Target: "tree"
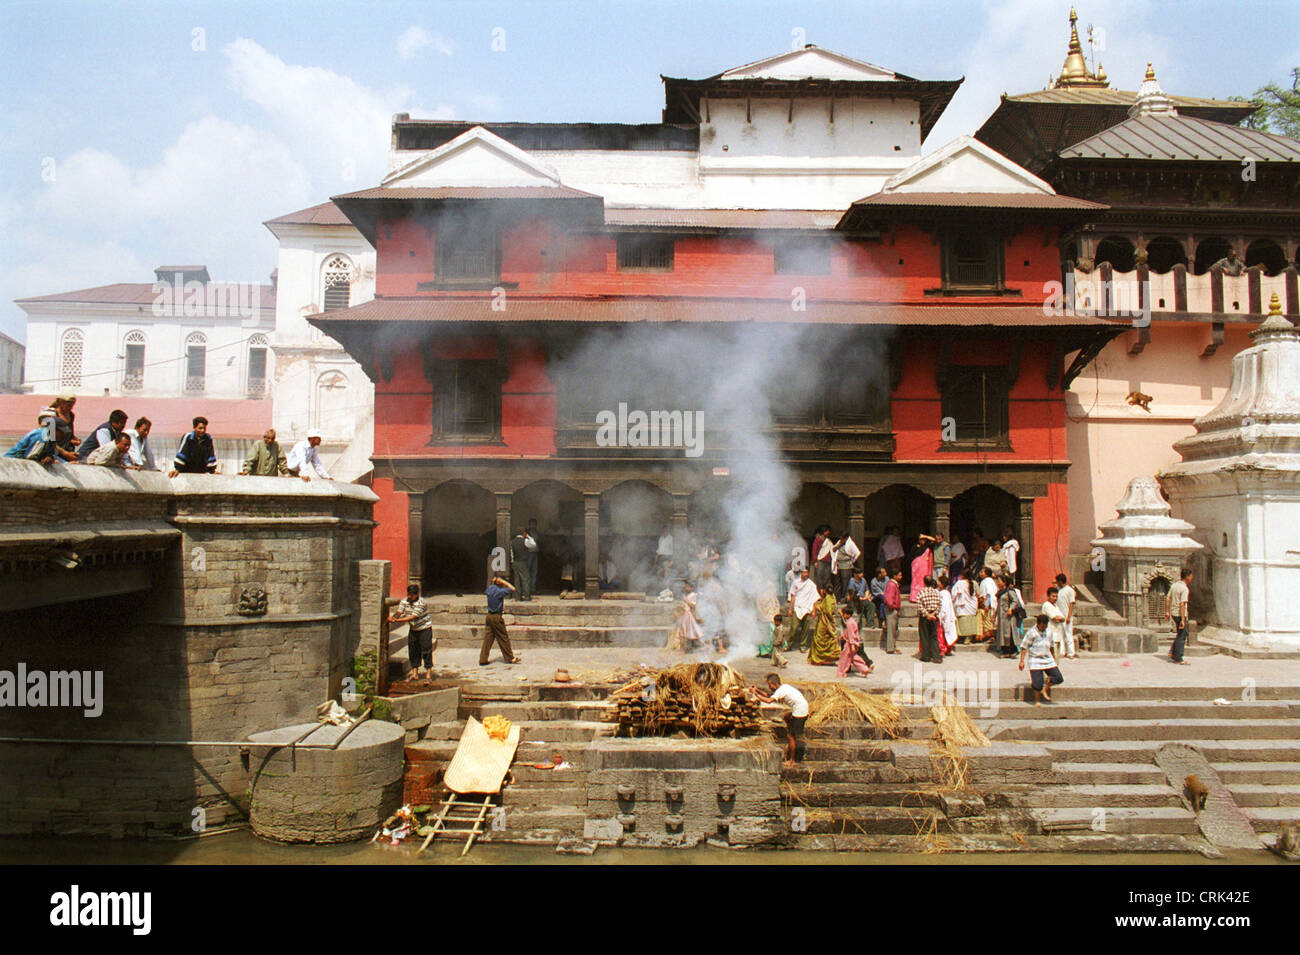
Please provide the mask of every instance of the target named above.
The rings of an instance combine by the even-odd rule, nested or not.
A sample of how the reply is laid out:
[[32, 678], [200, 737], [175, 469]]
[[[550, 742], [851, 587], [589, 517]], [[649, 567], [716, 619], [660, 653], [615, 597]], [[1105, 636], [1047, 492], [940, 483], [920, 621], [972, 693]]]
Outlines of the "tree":
[[1248, 101], [1257, 106], [1256, 111], [1244, 121], [1248, 128], [1264, 130], [1295, 138], [1300, 140], [1300, 66], [1291, 70], [1292, 84], [1290, 90], [1271, 82], [1258, 89]]

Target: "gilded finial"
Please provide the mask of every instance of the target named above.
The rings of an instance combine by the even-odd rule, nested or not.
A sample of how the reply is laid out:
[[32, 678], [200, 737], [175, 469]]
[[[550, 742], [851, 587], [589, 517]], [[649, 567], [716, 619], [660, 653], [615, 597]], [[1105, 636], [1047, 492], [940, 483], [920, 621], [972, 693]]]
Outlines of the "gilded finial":
[[1153, 63], [1149, 61], [1147, 65], [1145, 76], [1145, 80], [1150, 81], [1155, 80], [1155, 74], [1153, 68]]
[[1280, 299], [1278, 293], [1273, 292], [1269, 304], [1269, 316], [1282, 316], [1282, 308]]

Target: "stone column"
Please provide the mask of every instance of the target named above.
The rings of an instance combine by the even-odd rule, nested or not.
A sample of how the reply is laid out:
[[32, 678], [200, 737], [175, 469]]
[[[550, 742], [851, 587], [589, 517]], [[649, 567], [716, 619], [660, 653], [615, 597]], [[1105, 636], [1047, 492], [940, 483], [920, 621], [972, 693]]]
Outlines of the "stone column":
[[495, 496], [496, 502], [496, 546], [509, 549], [512, 535], [511, 520], [512, 493], [508, 492], [497, 492]]
[[866, 496], [850, 496], [849, 501], [849, 534], [853, 540], [863, 552], [854, 563], [854, 569], [865, 569], [866, 557], [864, 540], [865, 534], [865, 514]]
[[688, 524], [689, 494], [673, 494], [672, 527], [672, 533], [674, 537], [674, 557], [685, 556], [678, 553], [677, 548], [685, 543], [688, 532]]
[[599, 542], [600, 526], [599, 522], [600, 492], [584, 494], [585, 583], [584, 594], [587, 599], [598, 599], [600, 595], [599, 586]]
[[946, 542], [951, 542], [950, 514], [952, 498], [940, 497], [935, 497], [935, 523], [934, 532], [943, 534]]
[[408, 515], [409, 553], [408, 570], [408, 584], [417, 584], [423, 588], [424, 522], [423, 514], [424, 500], [424, 492], [408, 493], [409, 510]]
[[1037, 593], [1034, 572], [1035, 549], [1034, 545], [1033, 498], [1022, 498], [1019, 503], [1020, 516], [1018, 529], [1020, 544], [1019, 559], [1021, 590], [1026, 602], [1042, 600], [1044, 595]]

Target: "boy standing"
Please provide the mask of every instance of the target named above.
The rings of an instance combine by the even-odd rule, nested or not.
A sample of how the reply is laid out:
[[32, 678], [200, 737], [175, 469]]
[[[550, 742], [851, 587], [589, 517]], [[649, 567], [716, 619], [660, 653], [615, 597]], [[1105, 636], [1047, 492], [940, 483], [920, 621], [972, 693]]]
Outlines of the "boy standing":
[[1065, 617], [1063, 625], [1065, 650], [1068, 658], [1074, 659], [1076, 655], [1073, 634], [1073, 613], [1077, 597], [1075, 589], [1069, 585], [1067, 576], [1061, 572], [1055, 577], [1058, 590], [1057, 601], [1058, 608]]
[[1018, 669], [1023, 672], [1028, 661], [1031, 677], [1031, 684], [1035, 694], [1035, 706], [1040, 706], [1043, 701], [1051, 703], [1050, 686], [1063, 683], [1063, 677], [1053, 654], [1053, 641], [1048, 632], [1049, 618], [1047, 614], [1041, 612], [1036, 619], [1036, 626], [1028, 631], [1023, 638]]
[[782, 682], [779, 674], [773, 673], [767, 676], [768, 693], [764, 693], [759, 687], [754, 688], [757, 696], [764, 702], [770, 703], [775, 702], [790, 707], [791, 711], [785, 718], [787, 729], [786, 759], [783, 764], [783, 768], [793, 768], [804, 748], [803, 732], [809, 711], [807, 700], [800, 691], [788, 684]]
[[389, 617], [390, 623], [409, 623], [408, 636], [408, 650], [409, 660], [416, 679], [420, 678], [420, 669], [423, 664], [425, 679], [431, 679], [433, 675], [432, 665], [434, 645], [430, 615], [426, 603], [421, 599], [419, 586], [415, 584], [408, 585], [406, 598], [399, 603], [394, 614]]

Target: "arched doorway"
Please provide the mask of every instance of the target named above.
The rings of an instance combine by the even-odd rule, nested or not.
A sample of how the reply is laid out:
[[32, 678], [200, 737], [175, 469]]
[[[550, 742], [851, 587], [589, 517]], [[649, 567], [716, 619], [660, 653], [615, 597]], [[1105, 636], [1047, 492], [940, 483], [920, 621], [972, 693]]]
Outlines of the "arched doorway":
[[910, 559], [920, 533], [931, 533], [934, 525], [934, 499], [911, 485], [895, 484], [882, 489], [868, 496], [865, 503], [865, 540], [862, 544], [865, 568], [869, 575], [874, 572], [881, 542], [890, 527], [898, 527], [905, 553], [903, 585], [905, 592], [910, 585]]
[[614, 582], [618, 589], [636, 592], [659, 591], [660, 579], [655, 573], [655, 552], [659, 536], [666, 530], [671, 531], [673, 507], [672, 497], [668, 492], [646, 481], [634, 480], [620, 483], [601, 495], [601, 531], [599, 552], [601, 560], [612, 561], [616, 569]]
[[520, 528], [535, 521], [539, 548], [538, 555], [537, 593], [558, 593], [561, 589], [561, 573], [565, 564], [571, 564], [574, 576], [573, 587], [581, 589], [584, 572], [585, 522], [583, 498], [580, 492], [560, 481], [542, 480], [525, 486], [512, 494], [510, 529], [512, 539]]
[[969, 552], [973, 552], [973, 543], [977, 533], [990, 542], [1005, 534], [1009, 526], [1023, 550], [1024, 543], [1019, 525], [1019, 501], [1014, 495], [994, 485], [982, 484], [967, 489], [953, 499], [950, 515], [951, 534], [953, 539], [963, 541]]
[[1271, 239], [1261, 238], [1254, 241], [1247, 247], [1244, 264], [1247, 268], [1258, 265], [1263, 267], [1266, 275], [1273, 276], [1280, 274], [1287, 267], [1286, 254], [1278, 243]]
[[810, 542], [818, 526], [827, 525], [834, 533], [842, 533], [848, 529], [848, 498], [844, 495], [823, 483], [807, 483], [802, 485], [799, 492], [791, 506], [792, 521], [795, 528], [806, 541]]
[[424, 574], [421, 587], [428, 592], [461, 593], [482, 591], [486, 586], [487, 561], [496, 542], [495, 499], [491, 492], [472, 482], [455, 480], [443, 483], [424, 496]]
[[1120, 236], [1108, 236], [1098, 243], [1095, 255], [1095, 261], [1098, 266], [1104, 262], [1109, 262], [1113, 270], [1119, 272], [1125, 272], [1132, 271], [1135, 267], [1135, 254], [1136, 250], [1134, 244], [1130, 239]]
[[1195, 274], [1205, 274], [1214, 263], [1227, 256], [1233, 245], [1225, 238], [1218, 236], [1210, 236], [1201, 239], [1197, 244], [1194, 267]]
[[1170, 236], [1158, 236], [1147, 242], [1148, 266], [1151, 272], [1164, 274], [1168, 272], [1176, 265], [1187, 265], [1187, 256], [1181, 242]]

